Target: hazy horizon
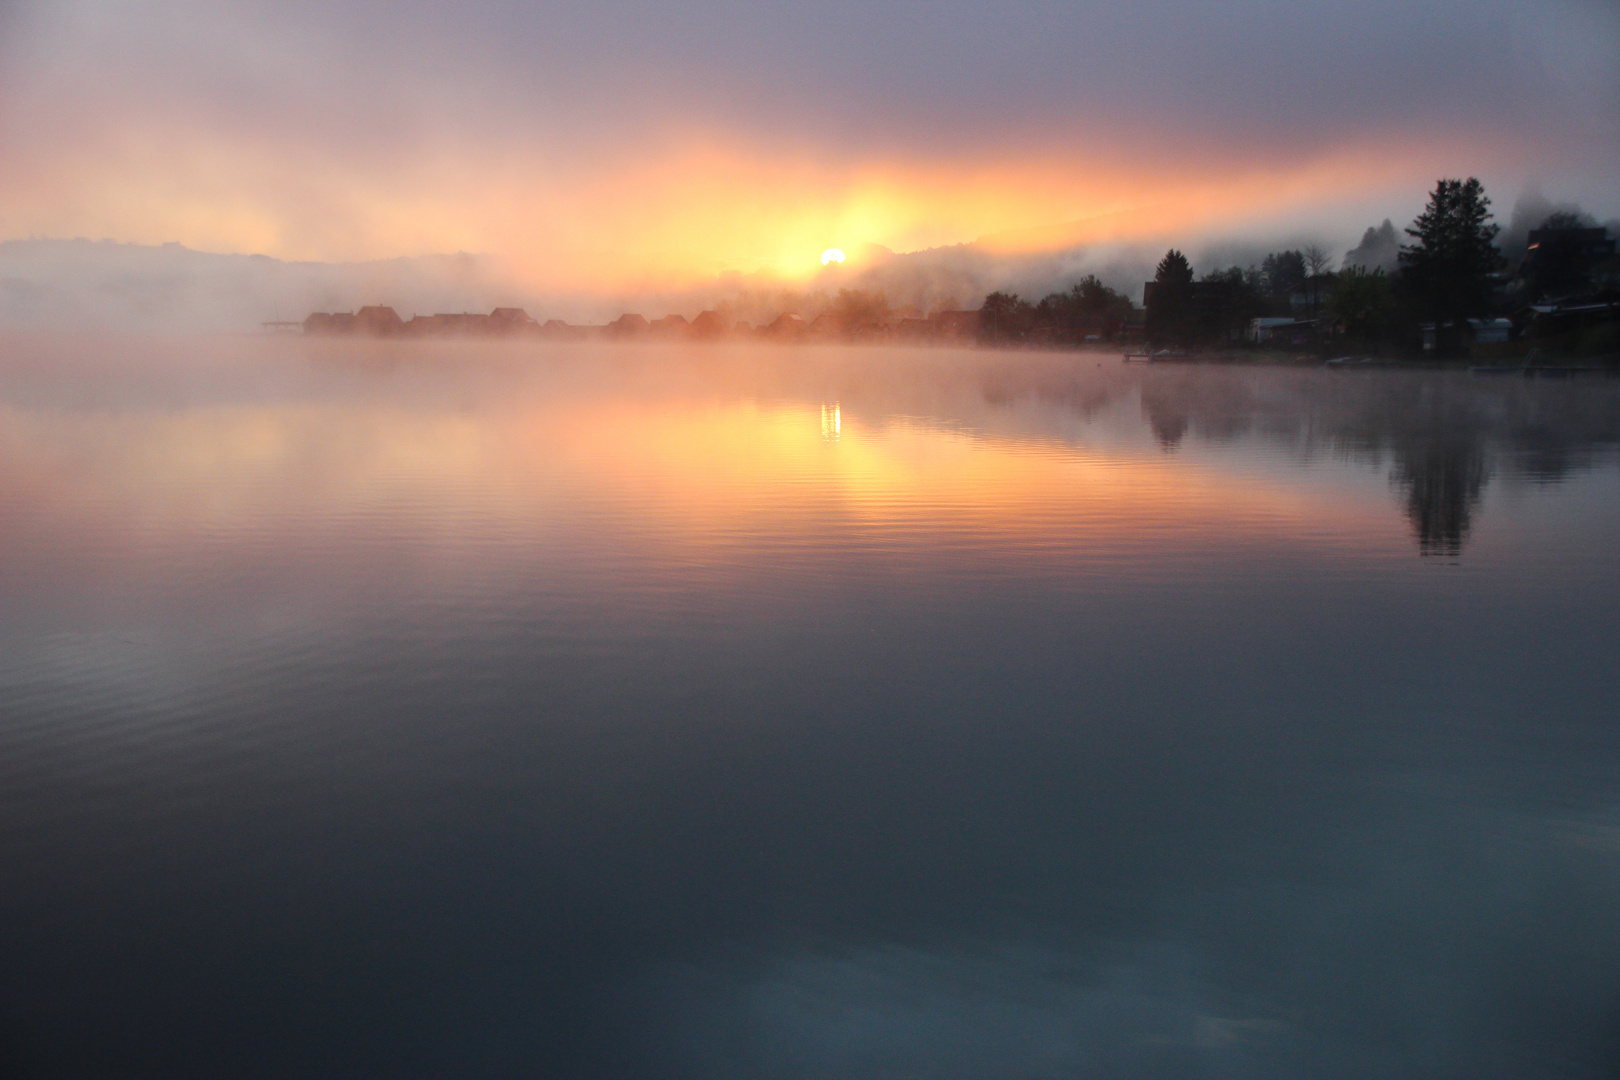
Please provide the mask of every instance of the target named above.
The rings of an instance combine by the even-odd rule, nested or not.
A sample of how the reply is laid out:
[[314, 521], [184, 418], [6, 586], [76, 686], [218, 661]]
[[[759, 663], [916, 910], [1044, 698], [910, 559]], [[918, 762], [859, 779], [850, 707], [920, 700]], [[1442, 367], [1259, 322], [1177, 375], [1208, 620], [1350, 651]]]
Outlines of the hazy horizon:
[[[848, 260], [796, 277], [761, 269], [747, 274], [731, 271], [682, 282], [639, 282], [608, 289], [586, 283], [536, 283], [513, 271], [510, 261], [492, 252], [439, 252], [355, 261], [285, 260], [259, 252], [202, 252], [175, 241], [146, 245], [110, 239], [35, 237], [0, 241], [0, 329], [60, 329], [248, 332], [269, 319], [299, 319], [312, 311], [348, 311], [370, 303], [394, 306], [404, 315], [520, 307], [539, 317], [589, 325], [632, 311], [653, 318], [726, 306], [755, 323], [783, 312], [810, 314], [843, 287], [881, 294], [897, 309], [977, 308], [985, 294], [999, 288], [1032, 298], [1067, 289], [1083, 275], [1092, 274], [1137, 303], [1164, 248], [1154, 241], [1084, 244], [1047, 250], [1013, 251], [981, 241], [896, 253], [872, 244], [850, 250]], [[1342, 233], [1303, 228], [1264, 234], [1170, 240], [1186, 249], [1197, 272], [1259, 264], [1267, 252], [1317, 245], [1338, 265], [1379, 221]], [[1522, 255], [1528, 232], [1554, 211], [1575, 212], [1620, 236], [1620, 218], [1605, 219], [1574, 200], [1552, 200], [1534, 186], [1508, 205], [1496, 205], [1500, 247], [1511, 259]], [[1406, 219], [1384, 216], [1403, 242]]]
[[407, 12], [372, 3], [20, 2], [0, 5], [0, 129], [9, 164], [0, 186], [0, 238], [83, 237], [332, 264], [477, 251], [515, 291], [581, 305], [701, 292], [732, 274], [814, 285], [822, 249], [936, 252], [969, 244], [989, 262], [1049, 261], [1084, 251], [1134, 267], [1152, 249], [1231, 250], [1313, 240], [1340, 254], [1370, 225], [1411, 220], [1437, 176], [1480, 175], [1502, 219], [1525, 196], [1579, 205], [1599, 221], [1620, 216], [1613, 176], [1620, 161], [1620, 16], [1594, 2], [1452, 4], [1328, 4], [1306, 10], [1255, 0], [1215, 11], [1165, 0], [1120, 10], [1089, 5], [963, 3], [931, 14], [824, 3], [768, 15], [720, 2], [674, 12], [627, 3], [540, 12], [495, 0]]

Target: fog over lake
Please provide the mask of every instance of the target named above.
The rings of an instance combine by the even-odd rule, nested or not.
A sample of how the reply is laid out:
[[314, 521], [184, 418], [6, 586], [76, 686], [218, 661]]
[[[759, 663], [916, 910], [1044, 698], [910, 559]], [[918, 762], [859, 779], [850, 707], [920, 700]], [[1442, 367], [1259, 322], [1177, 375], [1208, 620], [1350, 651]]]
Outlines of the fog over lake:
[[65, 1077], [1184, 1078], [1614, 1077], [1620, 1066], [1620, 379], [1474, 377], [1465, 372], [1127, 364], [1116, 355], [868, 348], [313, 342], [302, 340], [9, 337], [0, 353], [0, 1074]]

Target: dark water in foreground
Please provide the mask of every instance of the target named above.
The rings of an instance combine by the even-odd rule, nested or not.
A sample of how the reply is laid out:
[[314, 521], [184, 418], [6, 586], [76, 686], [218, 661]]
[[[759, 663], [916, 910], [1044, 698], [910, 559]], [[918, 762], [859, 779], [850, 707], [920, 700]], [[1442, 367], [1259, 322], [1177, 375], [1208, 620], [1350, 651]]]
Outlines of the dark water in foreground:
[[0, 358], [0, 1072], [37, 1077], [1611, 1077], [1620, 1060], [1620, 382], [1549, 383], [1428, 373], [1124, 367], [1114, 358], [899, 351], [313, 350], [293, 342], [66, 344], [7, 339]]

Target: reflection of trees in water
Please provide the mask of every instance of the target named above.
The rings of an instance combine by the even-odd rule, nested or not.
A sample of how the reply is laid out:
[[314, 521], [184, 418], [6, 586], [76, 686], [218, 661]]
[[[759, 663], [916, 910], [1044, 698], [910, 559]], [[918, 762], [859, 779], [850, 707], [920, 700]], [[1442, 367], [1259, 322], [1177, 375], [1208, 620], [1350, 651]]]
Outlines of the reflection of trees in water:
[[1552, 383], [1539, 380], [1473, 378], [1458, 372], [1389, 371], [1337, 372], [1309, 369], [1167, 365], [1122, 371], [1117, 367], [1066, 383], [1056, 394], [1048, 376], [1022, 379], [1014, 367], [996, 374], [996, 397], [1005, 400], [1028, 394], [1043, 400], [1085, 401], [1087, 414], [1098, 406], [1098, 395], [1083, 388], [1090, 383], [1115, 399], [1135, 388], [1140, 395], [1141, 415], [1162, 447], [1173, 450], [1191, 436], [1213, 443], [1249, 437], [1296, 450], [1307, 460], [1322, 453], [1393, 461], [1391, 481], [1404, 497], [1405, 509], [1423, 554], [1457, 556], [1464, 547], [1475, 512], [1493, 474], [1550, 484], [1593, 465], [1620, 446], [1620, 385], [1613, 381]]
[[1591, 446], [1573, 444], [1552, 432], [1536, 431], [1514, 448], [1513, 472], [1539, 484], [1558, 484], [1571, 474], [1591, 468], [1596, 464], [1596, 457]]
[[1478, 385], [1477, 381], [1429, 377], [1407, 382], [1409, 392], [1384, 405], [1391, 413], [1369, 432], [1375, 443], [1388, 444], [1393, 453], [1392, 483], [1405, 494], [1406, 512], [1423, 555], [1459, 557], [1490, 474], [1486, 453], [1487, 441], [1523, 440], [1534, 417], [1515, 408], [1515, 402], [1523, 403], [1522, 395]]
[[1179, 445], [1189, 427], [1189, 420], [1186, 414], [1180, 412], [1162, 408], [1149, 408], [1144, 404], [1144, 408], [1150, 423], [1151, 429], [1161, 445], [1166, 450], [1173, 450]]
[[1482, 494], [1488, 475], [1482, 443], [1476, 439], [1438, 437], [1396, 449], [1394, 480], [1407, 491], [1407, 514], [1417, 535], [1422, 555], [1460, 556], [1471, 522], [1471, 516]]

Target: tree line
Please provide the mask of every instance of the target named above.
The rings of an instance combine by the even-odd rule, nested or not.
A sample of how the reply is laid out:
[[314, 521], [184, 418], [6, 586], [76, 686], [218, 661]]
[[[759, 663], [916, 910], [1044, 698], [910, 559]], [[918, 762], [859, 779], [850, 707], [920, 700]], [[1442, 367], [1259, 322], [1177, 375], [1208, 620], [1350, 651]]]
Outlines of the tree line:
[[[1140, 336], [1152, 348], [1206, 348], [1256, 342], [1265, 331], [1280, 330], [1289, 344], [1455, 354], [1467, 351], [1489, 319], [1491, 335], [1517, 337], [1540, 329], [1593, 352], [1620, 351], [1615, 243], [1603, 229], [1589, 226], [1570, 213], [1552, 213], [1531, 236], [1535, 242], [1518, 266], [1510, 267], [1495, 243], [1501, 227], [1492, 220], [1491, 203], [1478, 179], [1440, 179], [1400, 245], [1389, 222], [1369, 232], [1339, 271], [1331, 271], [1332, 257], [1316, 246], [1270, 253], [1257, 265], [1209, 269], [1199, 277], [1182, 251], [1169, 249], [1144, 290], [1145, 311], [1135, 312], [1129, 300], [1090, 276], [1066, 293], [1053, 293], [1034, 305], [1009, 292], [990, 293], [980, 310], [980, 338], [988, 343], [1109, 341]], [[1382, 245], [1396, 250], [1392, 266], [1365, 266], [1354, 260], [1360, 251]]]

